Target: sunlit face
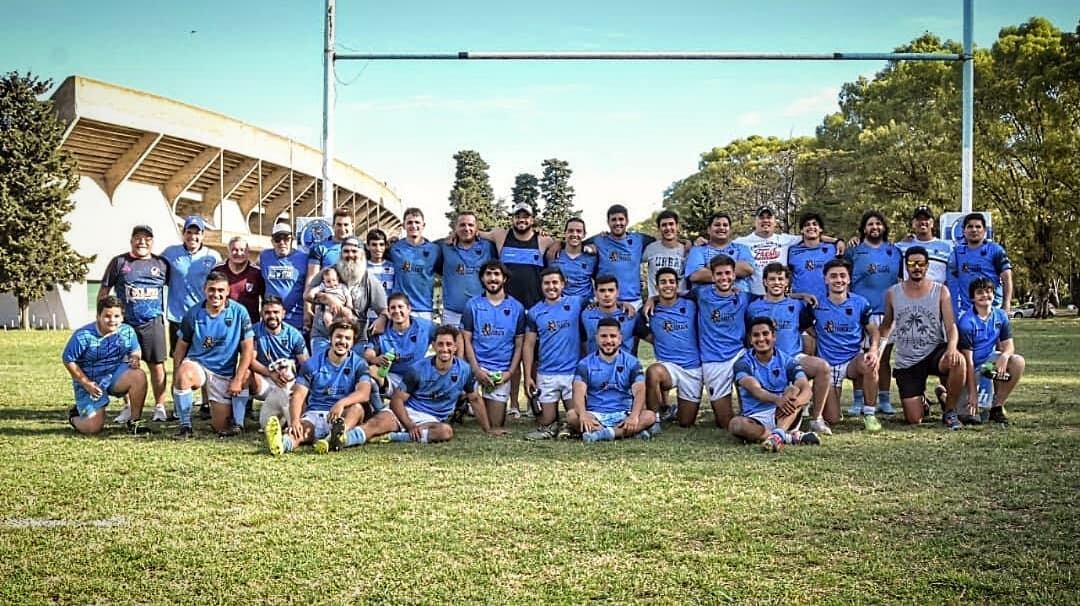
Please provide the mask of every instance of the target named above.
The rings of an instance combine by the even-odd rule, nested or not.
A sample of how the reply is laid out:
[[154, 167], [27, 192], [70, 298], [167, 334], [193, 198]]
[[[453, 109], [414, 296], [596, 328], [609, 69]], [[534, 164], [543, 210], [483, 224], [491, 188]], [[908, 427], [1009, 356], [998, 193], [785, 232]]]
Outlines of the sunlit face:
[[816, 219], [810, 219], [805, 222], [800, 231], [804, 239], [813, 241], [820, 238], [822, 231], [821, 227]]
[[752, 346], [756, 353], [768, 353], [773, 350], [775, 339], [775, 335], [768, 325], [764, 324], [757, 324], [751, 327], [750, 341]]
[[608, 217], [607, 221], [610, 233], [614, 236], [619, 237], [625, 235], [628, 223], [626, 215], [622, 213], [614, 213]]
[[331, 267], [324, 270], [321, 275], [323, 285], [327, 288], [336, 288], [340, 286], [340, 282], [339, 275], [336, 269]]
[[229, 290], [229, 286], [227, 281], [214, 281], [212, 282], [207, 282], [204, 287], [204, 293], [206, 297], [207, 305], [207, 309], [212, 312], [216, 312], [222, 310], [225, 306], [228, 298]]
[[408, 322], [411, 309], [408, 302], [399, 298], [395, 298], [387, 304], [387, 311], [392, 323], [397, 326], [405, 325]]
[[709, 226], [708, 232], [711, 240], [717, 242], [726, 242], [730, 234], [730, 221], [725, 217], [718, 217], [711, 222]]
[[615, 327], [609, 326], [599, 327], [596, 337], [599, 351], [606, 356], [612, 356], [617, 352], [622, 342], [622, 338], [621, 331]]
[[343, 246], [341, 250], [341, 258], [346, 261], [358, 261], [360, 256], [360, 249], [352, 246]]
[[789, 281], [785, 272], [774, 271], [766, 275], [764, 279], [764, 286], [768, 294], [773, 297], [782, 297], [786, 292], [788, 287]]
[[933, 237], [933, 222], [931, 218], [924, 215], [920, 215], [912, 219], [911, 226], [913, 232], [920, 240], [927, 240]]
[[487, 268], [483, 274], [482, 279], [485, 290], [488, 294], [495, 294], [500, 292], [503, 288], [505, 281], [505, 276], [501, 270], [497, 268]]
[[516, 232], [521, 233], [526, 232], [533, 227], [534, 221], [533, 216], [524, 210], [516, 212], [513, 216], [513, 227]]
[[548, 301], [557, 301], [562, 295], [565, 285], [561, 275], [557, 274], [548, 274], [543, 276], [541, 285], [542, 293]]
[[288, 255], [292, 249], [292, 235], [287, 233], [279, 233], [273, 237], [272, 242], [275, 253], [280, 257]]
[[153, 244], [153, 236], [149, 235], [144, 232], [138, 232], [131, 237], [131, 255], [138, 258], [150, 257]]
[[352, 349], [355, 339], [354, 329], [349, 328], [336, 328], [331, 335], [331, 347], [334, 353], [339, 357], [344, 357]]
[[866, 222], [864, 230], [865, 238], [873, 243], [881, 240], [883, 236], [885, 227], [883, 222], [879, 219], [875, 217], [871, 217]]
[[712, 273], [714, 284], [719, 292], [724, 293], [730, 292], [734, 283], [735, 277], [735, 272], [734, 267], [727, 265], [718, 265], [712, 269]]
[[123, 307], [107, 307], [96, 315], [98, 332], [102, 335], [112, 334], [118, 330], [123, 321]]
[[476, 238], [477, 232], [477, 223], [475, 215], [465, 214], [458, 217], [455, 226], [455, 234], [460, 242], [468, 244], [473, 242]]
[[368, 242], [367, 247], [368, 257], [371, 262], [381, 262], [384, 257], [387, 245], [386, 239], [376, 239]]
[[351, 216], [339, 216], [334, 218], [333, 229], [335, 239], [341, 241], [353, 234], [353, 220]]
[[263, 305], [261, 312], [262, 321], [265, 327], [270, 330], [276, 332], [281, 325], [284, 315], [284, 309], [280, 304], [272, 303]]
[[843, 294], [847, 292], [850, 281], [850, 276], [848, 270], [843, 267], [834, 267], [829, 269], [825, 276], [825, 280], [831, 294]]
[[566, 225], [565, 234], [565, 239], [567, 244], [576, 248], [581, 246], [585, 235], [585, 228], [583, 223], [575, 221], [571, 221]]
[[415, 214], [410, 214], [404, 218], [404, 225], [407, 236], [411, 238], [418, 238], [422, 237], [423, 231], [425, 226], [425, 222], [422, 216]]
[[670, 242], [674, 241], [678, 239], [678, 222], [673, 218], [666, 218], [661, 220], [658, 228], [662, 239], [665, 241]]
[[763, 213], [762, 215], [755, 217], [754, 226], [755, 224], [755, 231], [760, 234], [767, 235], [771, 235], [775, 229], [776, 223], [775, 217], [770, 213]]
[[919, 254], [912, 254], [907, 256], [905, 264], [908, 274], [910, 280], [918, 282], [924, 278], [927, 272], [928, 264], [928, 260], [926, 256]]
[[610, 308], [616, 305], [618, 298], [618, 288], [617, 283], [613, 282], [602, 284], [598, 284], [595, 289], [596, 300], [599, 306], [605, 308]]
[[985, 225], [982, 221], [977, 219], [968, 221], [964, 227], [964, 235], [965, 241], [969, 244], [976, 245], [980, 244], [984, 241], [986, 236]]
[[457, 351], [457, 346], [456, 341], [452, 335], [446, 334], [441, 334], [436, 337], [434, 344], [435, 355], [438, 361], [445, 364], [451, 362], [456, 355]]
[[995, 295], [993, 289], [977, 289], [972, 300], [974, 306], [982, 310], [989, 309], [993, 304]]
[[229, 259], [235, 264], [244, 264], [248, 262], [248, 244], [243, 241], [236, 241], [231, 244], [229, 248]]
[[203, 240], [204, 232], [196, 226], [190, 226], [183, 231], [183, 239], [185, 248], [190, 251], [197, 250], [201, 245]]
[[672, 300], [676, 298], [678, 293], [678, 280], [675, 276], [665, 273], [657, 277], [657, 291], [662, 299], [667, 300]]

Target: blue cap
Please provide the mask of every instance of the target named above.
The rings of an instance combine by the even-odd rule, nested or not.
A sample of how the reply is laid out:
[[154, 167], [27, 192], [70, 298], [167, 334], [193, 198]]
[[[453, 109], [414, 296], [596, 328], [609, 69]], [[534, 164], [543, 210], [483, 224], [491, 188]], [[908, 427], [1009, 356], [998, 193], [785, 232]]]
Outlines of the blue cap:
[[185, 220], [183, 229], [186, 230], [191, 227], [197, 227], [201, 231], [205, 231], [206, 227], [204, 219], [200, 216], [196, 215], [191, 215], [193, 216], [188, 216]]

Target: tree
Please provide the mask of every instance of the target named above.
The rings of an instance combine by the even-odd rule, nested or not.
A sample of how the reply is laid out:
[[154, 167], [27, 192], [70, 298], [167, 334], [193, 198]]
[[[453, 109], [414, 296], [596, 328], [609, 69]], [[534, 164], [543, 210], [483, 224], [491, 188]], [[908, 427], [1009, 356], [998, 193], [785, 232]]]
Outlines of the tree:
[[66, 126], [57, 115], [50, 101], [38, 99], [51, 88], [51, 80], [41, 80], [29, 73], [10, 72], [0, 77], [0, 292], [10, 292], [17, 298], [23, 329], [29, 329], [29, 305], [59, 285], [66, 289], [85, 278], [92, 257], [82, 256], [72, 249], [64, 237], [71, 225], [62, 219], [75, 208], [70, 198], [79, 185], [76, 162], [60, 149]]
[[515, 183], [512, 189], [511, 206], [521, 203], [528, 203], [535, 211], [540, 194], [539, 183], [538, 179], [532, 173], [520, 173], [515, 178]]
[[475, 150], [461, 150], [453, 156], [456, 163], [455, 180], [449, 196], [450, 208], [446, 216], [451, 225], [460, 212], [470, 211], [476, 214], [478, 225], [481, 229], [490, 229], [498, 223], [497, 211], [494, 202], [494, 194], [487, 171], [490, 167]]
[[538, 223], [542, 231], [549, 234], [559, 234], [563, 232], [567, 220], [572, 217], [580, 216], [580, 212], [574, 208], [573, 201], [575, 195], [573, 186], [569, 182], [572, 172], [567, 162], [554, 158], [542, 161], [543, 172], [539, 184], [541, 195], [544, 201], [543, 209], [538, 214]]

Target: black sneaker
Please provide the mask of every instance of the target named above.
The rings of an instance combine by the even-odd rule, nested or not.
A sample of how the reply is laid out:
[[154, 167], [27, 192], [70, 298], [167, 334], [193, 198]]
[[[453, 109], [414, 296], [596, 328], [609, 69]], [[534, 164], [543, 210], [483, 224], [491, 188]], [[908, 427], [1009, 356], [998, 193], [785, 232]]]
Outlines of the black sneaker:
[[975, 415], [965, 414], [959, 416], [960, 421], [965, 425], [981, 425], [982, 421], [980, 417]]
[[989, 421], [992, 423], [999, 424], [1006, 427], [1009, 423], [1002, 406], [998, 406], [996, 407], [992, 407], [989, 411]]
[[467, 400], [463, 399], [460, 399], [457, 404], [454, 411], [448, 419], [448, 423], [452, 425], [457, 424], [463, 424], [468, 408]]
[[198, 415], [201, 420], [207, 420], [211, 419], [211, 414], [209, 406], [206, 404], [202, 404], [199, 409]]
[[128, 420], [125, 425], [126, 430], [130, 435], [134, 436], [147, 435], [152, 433], [146, 422], [141, 419]]
[[238, 436], [243, 433], [243, 428], [238, 425], [233, 425], [230, 429], [220, 432], [217, 434], [219, 438], [230, 438]]
[[330, 451], [337, 452], [344, 448], [345, 440], [346, 427], [344, 418], [338, 417], [333, 421], [328, 441]]
[[187, 425], [181, 425], [178, 432], [174, 434], [174, 438], [178, 440], [187, 440], [193, 437], [193, 431], [191, 426]]

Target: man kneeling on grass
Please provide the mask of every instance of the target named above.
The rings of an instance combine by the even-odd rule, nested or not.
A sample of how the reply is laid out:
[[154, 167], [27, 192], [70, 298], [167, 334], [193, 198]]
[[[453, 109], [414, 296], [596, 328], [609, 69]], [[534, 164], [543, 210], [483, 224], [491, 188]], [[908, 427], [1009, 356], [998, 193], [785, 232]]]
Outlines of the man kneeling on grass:
[[121, 397], [127, 394], [130, 404], [130, 419], [125, 423], [132, 435], [141, 432], [144, 427], [140, 418], [147, 391], [147, 377], [140, 367], [141, 351], [135, 331], [130, 325], [123, 323], [123, 304], [118, 297], [108, 296], [98, 301], [96, 321], [76, 330], [69, 340], [62, 354], [63, 363], [72, 378], [76, 405], [68, 411], [69, 423], [81, 434], [98, 434], [105, 424], [105, 412], [110, 396]]
[[573, 385], [573, 409], [567, 413], [567, 423], [571, 430], [581, 435], [584, 442], [604, 441], [636, 436], [646, 439], [651, 437], [650, 429], [656, 424], [657, 418], [654, 412], [644, 408], [645, 394], [645, 378], [639, 359], [620, 349], [622, 342], [621, 326], [618, 319], [607, 317], [599, 320], [596, 332], [598, 349], [581, 360], [577, 368]]
[[330, 340], [329, 348], [322, 348], [304, 364], [296, 379], [290, 404], [288, 433], [284, 435], [280, 423], [275, 415], [268, 419], [264, 432], [269, 452], [275, 456], [295, 450], [301, 445], [312, 444], [318, 453], [323, 454], [331, 450], [328, 438], [333, 430], [340, 438], [347, 430], [364, 419], [364, 405], [370, 401], [371, 387], [367, 373], [367, 364], [360, 355], [352, 350], [359, 329], [352, 322], [337, 320], [328, 329]]
[[733, 370], [741, 404], [741, 413], [734, 417], [728, 428], [732, 434], [745, 440], [759, 442], [766, 451], [778, 452], [786, 445], [820, 445], [819, 437], [813, 432], [805, 433], [791, 429], [798, 424], [801, 412], [811, 399], [812, 389], [804, 371], [794, 358], [776, 349], [775, 344], [776, 327], [774, 321], [766, 316], [751, 319], [749, 327], [751, 346], [736, 363]]
[[389, 410], [381, 410], [359, 427], [346, 431], [343, 425], [335, 424], [329, 439], [331, 451], [343, 447], [358, 446], [388, 435], [384, 440], [395, 442], [416, 442], [425, 443], [447, 441], [453, 438], [454, 432], [448, 420], [454, 412], [460, 397], [465, 393], [482, 430], [493, 436], [505, 435], [507, 430], [491, 428], [486, 410], [476, 389], [477, 385], [469, 365], [457, 356], [457, 342], [460, 334], [456, 327], [444, 325], [436, 328], [434, 344], [435, 356], [418, 360], [404, 371], [400, 385], [395, 389], [391, 398]]

